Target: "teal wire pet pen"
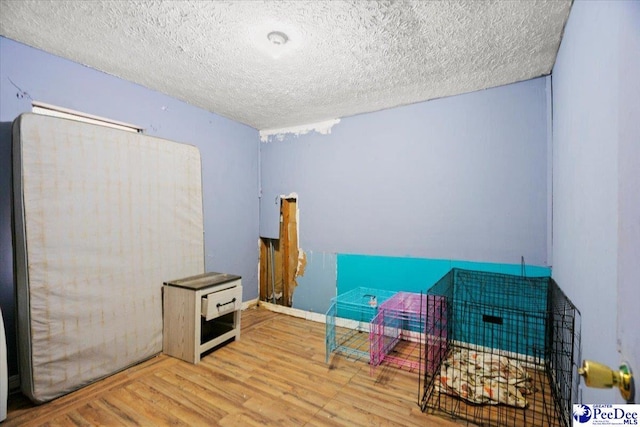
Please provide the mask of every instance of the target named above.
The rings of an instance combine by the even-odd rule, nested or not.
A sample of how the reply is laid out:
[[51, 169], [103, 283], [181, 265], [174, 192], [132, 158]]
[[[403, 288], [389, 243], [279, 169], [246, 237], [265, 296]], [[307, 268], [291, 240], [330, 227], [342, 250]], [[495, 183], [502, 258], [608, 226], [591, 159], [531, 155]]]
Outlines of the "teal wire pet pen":
[[331, 303], [326, 315], [326, 360], [328, 364], [331, 353], [336, 353], [345, 355], [348, 359], [370, 361], [370, 347], [369, 340], [370, 322], [376, 315], [381, 304], [393, 296], [396, 292], [377, 289], [359, 287], [330, 299]]

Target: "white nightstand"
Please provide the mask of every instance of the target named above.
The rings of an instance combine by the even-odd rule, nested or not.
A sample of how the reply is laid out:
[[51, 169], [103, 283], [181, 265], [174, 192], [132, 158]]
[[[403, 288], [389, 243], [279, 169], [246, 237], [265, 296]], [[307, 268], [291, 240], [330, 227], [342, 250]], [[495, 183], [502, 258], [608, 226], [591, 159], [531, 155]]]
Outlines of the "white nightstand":
[[199, 275], [165, 282], [163, 289], [163, 352], [169, 355], [195, 364], [199, 362], [202, 353], [233, 338], [240, 339], [240, 314], [242, 303], [242, 295], [241, 276], [212, 272]]

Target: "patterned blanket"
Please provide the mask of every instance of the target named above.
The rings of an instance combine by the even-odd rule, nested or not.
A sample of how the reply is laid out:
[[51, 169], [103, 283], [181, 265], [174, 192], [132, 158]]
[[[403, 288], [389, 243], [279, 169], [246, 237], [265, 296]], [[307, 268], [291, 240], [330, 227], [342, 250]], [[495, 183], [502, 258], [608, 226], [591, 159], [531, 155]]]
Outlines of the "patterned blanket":
[[469, 402], [477, 404], [504, 404], [520, 408], [526, 408], [528, 403], [524, 396], [534, 392], [530, 376], [517, 361], [500, 355], [463, 349], [455, 349], [441, 365], [439, 388], [440, 392], [459, 397]]

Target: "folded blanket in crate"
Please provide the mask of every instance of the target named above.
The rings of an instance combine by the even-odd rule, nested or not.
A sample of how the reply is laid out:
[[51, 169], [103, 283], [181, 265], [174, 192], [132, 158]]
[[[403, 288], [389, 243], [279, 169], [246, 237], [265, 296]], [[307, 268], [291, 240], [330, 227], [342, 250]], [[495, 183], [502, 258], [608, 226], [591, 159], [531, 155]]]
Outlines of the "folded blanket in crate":
[[532, 392], [532, 383], [529, 375], [516, 360], [507, 357], [489, 353], [463, 349], [456, 349], [442, 362], [439, 383], [439, 390], [444, 393], [456, 396], [475, 404], [504, 404], [520, 408], [526, 408], [528, 403], [524, 396]]

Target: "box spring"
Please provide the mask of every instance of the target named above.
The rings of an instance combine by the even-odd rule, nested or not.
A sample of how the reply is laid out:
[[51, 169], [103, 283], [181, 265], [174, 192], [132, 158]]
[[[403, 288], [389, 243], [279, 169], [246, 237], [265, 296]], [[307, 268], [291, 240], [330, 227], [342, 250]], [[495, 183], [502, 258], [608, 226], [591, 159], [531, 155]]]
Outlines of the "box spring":
[[198, 274], [204, 271], [202, 189], [200, 156], [198, 148], [149, 136], [52, 117], [24, 113], [13, 124], [13, 163], [16, 293], [18, 308], [18, 337], [21, 389], [33, 402], [42, 403], [79, 388], [153, 356], [162, 351], [162, 283], [168, 279]]

